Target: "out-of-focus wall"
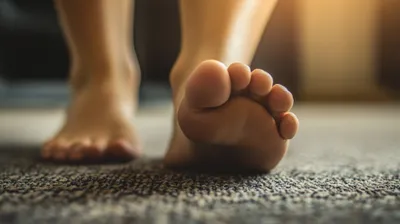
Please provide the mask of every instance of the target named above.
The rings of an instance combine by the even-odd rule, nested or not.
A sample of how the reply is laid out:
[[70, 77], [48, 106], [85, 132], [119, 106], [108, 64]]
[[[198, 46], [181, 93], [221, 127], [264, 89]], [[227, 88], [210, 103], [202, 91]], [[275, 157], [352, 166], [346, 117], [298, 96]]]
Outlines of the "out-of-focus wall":
[[379, 32], [380, 42], [378, 46], [379, 50], [379, 55], [381, 59], [381, 62], [378, 70], [380, 74], [380, 83], [385, 86], [389, 88], [394, 94], [398, 95], [400, 100], [400, 16], [399, 12], [400, 8], [400, 1], [396, 0], [379, 0], [380, 7], [379, 8], [379, 15], [380, 19], [379, 24]]
[[303, 99], [319, 99], [323, 100], [334, 99], [373, 99], [385, 98], [378, 87], [377, 67], [379, 62], [376, 50], [378, 41], [377, 37], [378, 27], [378, 0], [302, 0], [299, 6], [300, 12], [299, 24], [300, 28], [300, 62], [301, 76], [300, 93]]

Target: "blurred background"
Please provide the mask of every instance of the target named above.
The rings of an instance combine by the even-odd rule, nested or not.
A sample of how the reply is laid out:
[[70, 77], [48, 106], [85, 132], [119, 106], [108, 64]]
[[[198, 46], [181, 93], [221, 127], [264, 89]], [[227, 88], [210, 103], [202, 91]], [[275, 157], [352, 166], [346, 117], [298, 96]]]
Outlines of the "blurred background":
[[[252, 65], [270, 71], [276, 82], [288, 86], [298, 101], [321, 101], [325, 102], [336, 101], [395, 101], [400, 94], [400, 8], [400, 0], [285, 0], [279, 2], [270, 22], [265, 31]], [[52, 0], [0, 0], [0, 106], [5, 107], [19, 106], [28, 107], [64, 105], [68, 97], [66, 82], [69, 62], [66, 47], [57, 20]], [[156, 100], [168, 96], [168, 73], [179, 51], [180, 36], [178, 0], [136, 0], [134, 28], [136, 48], [142, 71], [141, 101], [146, 102]]]
[[160, 161], [168, 147], [173, 125], [168, 76], [180, 48], [180, 29], [178, 0], [135, 0], [134, 42], [142, 72], [141, 106], [134, 121], [146, 158], [127, 166], [83, 166], [51, 165], [37, 161], [42, 143], [52, 137], [64, 122], [64, 107], [69, 101], [67, 78], [69, 61], [67, 51], [54, 9], [53, 0], [0, 0], [0, 220], [17, 223], [50, 220], [55, 224], [60, 219], [70, 218], [87, 223], [91, 220], [123, 220], [174, 223], [191, 218], [197, 223], [210, 219], [220, 223], [269, 223], [297, 221], [309, 223], [400, 223], [400, 181], [400, 0], [280, 0], [265, 31], [252, 64], [271, 73], [275, 82], [285, 85], [293, 92], [296, 102], [293, 111], [301, 121], [297, 136], [290, 142], [288, 152], [273, 175], [249, 175], [214, 177], [184, 173], [175, 174], [163, 171]]

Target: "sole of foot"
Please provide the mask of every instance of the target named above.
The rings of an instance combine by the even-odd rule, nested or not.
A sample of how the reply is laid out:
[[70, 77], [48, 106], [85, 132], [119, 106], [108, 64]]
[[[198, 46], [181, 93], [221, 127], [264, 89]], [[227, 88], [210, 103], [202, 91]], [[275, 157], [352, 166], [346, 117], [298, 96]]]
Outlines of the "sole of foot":
[[198, 65], [175, 94], [179, 99], [175, 101], [175, 130], [168, 150], [164, 160], [166, 166], [172, 168], [182, 168], [187, 167], [204, 168], [214, 170], [251, 170], [265, 172], [272, 170], [283, 158], [288, 148], [288, 140], [294, 137], [298, 129], [299, 123], [297, 117], [290, 110], [293, 105], [293, 96], [285, 87], [277, 84], [273, 85], [273, 78], [266, 72], [259, 69], [251, 70], [247, 65], [240, 63], [234, 63], [227, 67], [220, 62], [213, 60], [207, 60]]

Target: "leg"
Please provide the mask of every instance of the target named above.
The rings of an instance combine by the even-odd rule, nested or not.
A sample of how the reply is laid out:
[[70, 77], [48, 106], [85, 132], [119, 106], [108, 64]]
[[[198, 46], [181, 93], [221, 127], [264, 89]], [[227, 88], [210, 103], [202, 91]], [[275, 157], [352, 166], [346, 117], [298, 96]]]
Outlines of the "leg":
[[215, 168], [230, 168], [253, 169], [268, 171], [275, 167], [285, 154], [288, 146], [288, 139], [294, 137], [298, 126], [298, 121], [294, 114], [287, 112], [292, 108], [293, 100], [291, 93], [282, 86], [278, 85], [272, 86], [272, 77], [267, 73], [258, 69], [251, 71], [247, 65], [251, 62], [265, 26], [276, 4], [276, 0], [227, 0], [223, 1], [205, 0], [181, 0], [182, 38], [182, 46], [180, 55], [170, 75], [170, 80], [174, 95], [174, 103], [176, 111], [174, 134], [165, 158], [165, 165], [172, 167], [178, 167], [204, 165]]
[[61, 23], [71, 55], [70, 81], [72, 92], [72, 101], [68, 109], [65, 123], [59, 132], [43, 146], [42, 154], [44, 158], [62, 161], [79, 161], [111, 159], [128, 159], [139, 155], [138, 142], [133, 128], [130, 124], [134, 114], [139, 80], [139, 69], [135, 56], [132, 52], [132, 4], [131, 0], [110, 1], [106, 0], [56, 0], [56, 5]]

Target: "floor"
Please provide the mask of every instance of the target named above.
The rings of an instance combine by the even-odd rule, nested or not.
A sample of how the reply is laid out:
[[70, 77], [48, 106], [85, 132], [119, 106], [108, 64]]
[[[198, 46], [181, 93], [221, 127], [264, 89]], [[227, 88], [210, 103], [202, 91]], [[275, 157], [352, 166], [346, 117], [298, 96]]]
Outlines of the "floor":
[[78, 166], [47, 164], [38, 160], [38, 145], [55, 131], [62, 122], [63, 113], [61, 109], [0, 109], [0, 219], [10, 223], [27, 223], [31, 222], [50, 223], [126, 223], [299, 223], [378, 223], [400, 223], [400, 104], [367, 105], [359, 104], [298, 104], [294, 109], [301, 122], [299, 134], [291, 143], [289, 151], [277, 169], [270, 174], [249, 176], [242, 174], [208, 174], [165, 170], [159, 161], [166, 149], [171, 129], [171, 104], [161, 103], [142, 107], [135, 121], [144, 143], [145, 158], [127, 164]]
[[[394, 136], [400, 135], [400, 104], [316, 104], [300, 104], [295, 106], [293, 110], [298, 117], [301, 123], [298, 136], [292, 141], [291, 147], [295, 147], [297, 141], [305, 137], [320, 136], [325, 131], [339, 134], [350, 129], [355, 131], [360, 130], [364, 130], [359, 133], [352, 133], [352, 137], [364, 137], [359, 135], [365, 134], [365, 129], [369, 129], [368, 134], [376, 134], [381, 137], [379, 134], [383, 132], [388, 133], [386, 137], [395, 139]], [[30, 146], [39, 144], [49, 137], [59, 128], [62, 123], [64, 115], [64, 111], [62, 107], [50, 109], [23, 109], [19, 108], [15, 109], [0, 109], [0, 144], [5, 145]], [[172, 106], [167, 102], [160, 102], [156, 104], [149, 104], [144, 106], [139, 109], [138, 115], [133, 122], [136, 126], [144, 144], [145, 151], [148, 156], [161, 156], [164, 152], [170, 136], [172, 116]], [[337, 136], [332, 134], [331, 139], [346, 137], [341, 135]], [[377, 139], [376, 144], [381, 144], [385, 139]], [[366, 141], [372, 139], [363, 139]]]

